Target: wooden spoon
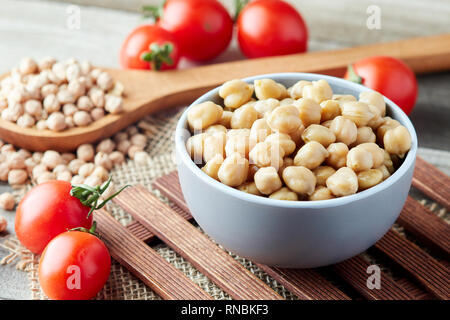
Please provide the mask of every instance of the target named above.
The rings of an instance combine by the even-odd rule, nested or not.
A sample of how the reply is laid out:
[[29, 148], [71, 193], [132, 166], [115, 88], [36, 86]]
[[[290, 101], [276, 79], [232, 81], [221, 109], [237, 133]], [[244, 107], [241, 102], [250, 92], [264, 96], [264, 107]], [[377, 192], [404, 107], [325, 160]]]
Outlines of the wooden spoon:
[[125, 112], [119, 115], [108, 115], [94, 122], [86, 127], [76, 127], [62, 132], [42, 131], [30, 128], [22, 128], [13, 123], [0, 119], [0, 138], [7, 142], [19, 147], [35, 151], [55, 150], [60, 151], [70, 151], [76, 149], [80, 144], [93, 142], [109, 137], [149, 114], [159, 110], [190, 103], [203, 93], [219, 85], [228, 80], [262, 74], [280, 72], [312, 72], [338, 76], [342, 76], [348, 64], [365, 57], [376, 55], [388, 55], [402, 59], [417, 73], [435, 72], [450, 69], [450, 34], [435, 36], [425, 37], [386, 43], [329, 51], [314, 52], [284, 56], [230, 62], [204, 66], [183, 70], [159, 72], [129, 70], [105, 69], [116, 81], [120, 81], [125, 87], [124, 108]]

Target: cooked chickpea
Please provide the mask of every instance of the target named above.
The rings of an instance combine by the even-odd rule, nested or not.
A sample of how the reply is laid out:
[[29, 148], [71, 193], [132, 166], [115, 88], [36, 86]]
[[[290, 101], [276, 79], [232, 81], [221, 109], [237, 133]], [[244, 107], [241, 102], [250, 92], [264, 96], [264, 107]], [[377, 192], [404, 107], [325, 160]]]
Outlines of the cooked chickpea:
[[368, 121], [367, 126], [371, 127], [374, 130], [381, 126], [383, 124], [384, 120], [384, 119], [381, 115], [381, 111], [376, 107], [372, 105], [369, 105], [369, 109], [373, 116], [369, 122]]
[[377, 128], [377, 142], [378, 140], [381, 144], [383, 141], [383, 139], [385, 134], [388, 130], [396, 128], [396, 127], [401, 125], [400, 124], [397, 120], [395, 120], [389, 117], [384, 117], [383, 120], [382, 124]]
[[382, 180], [384, 180], [388, 178], [391, 174], [388, 168], [384, 165], [381, 166], [377, 168], [382, 174]]
[[335, 198], [329, 189], [325, 186], [317, 186], [313, 193], [307, 198], [311, 201], [315, 201], [326, 200]]
[[282, 183], [277, 171], [274, 167], [263, 167], [258, 170], [254, 175], [254, 179], [257, 189], [263, 194], [268, 195], [278, 190], [282, 187]]
[[202, 167], [202, 171], [203, 171], [208, 175], [214, 179], [219, 181], [218, 172], [224, 160], [223, 156], [219, 154], [217, 154], [214, 156], [206, 162], [205, 166]]
[[303, 97], [302, 92], [303, 94], [303, 88], [306, 86], [312, 85], [312, 83], [310, 81], [300, 80], [287, 90], [291, 98], [296, 99], [302, 98]]
[[346, 101], [341, 104], [341, 113], [343, 117], [348, 119], [352, 121], [359, 127], [366, 126], [373, 117], [374, 116], [370, 110], [369, 105], [363, 102], [359, 101]]
[[359, 190], [365, 190], [374, 186], [381, 182], [383, 179], [383, 173], [381, 170], [377, 169], [369, 169], [371, 170], [363, 171], [359, 172], [357, 176], [358, 180]]
[[287, 106], [281, 106], [273, 110], [267, 117], [267, 122], [270, 127], [274, 132], [289, 133], [293, 132], [300, 128], [302, 122], [299, 116], [299, 112], [297, 108], [288, 104]]
[[278, 83], [271, 79], [262, 79], [254, 81], [255, 95], [259, 100], [263, 100], [271, 98], [278, 99], [283, 98], [287, 96], [287, 90], [282, 84]]
[[225, 149], [225, 153], [227, 157], [233, 154], [234, 153], [238, 153], [243, 157], [248, 157], [250, 148], [250, 144], [249, 135], [244, 134], [242, 135], [234, 135], [228, 136], [226, 139]]
[[218, 174], [219, 180], [223, 183], [229, 186], [236, 187], [243, 184], [246, 180], [248, 175], [249, 163], [247, 159], [243, 157], [238, 153], [234, 153], [226, 158], [223, 162], [219, 169]]
[[221, 87], [219, 91], [219, 96], [224, 99], [224, 105], [229, 108], [235, 109], [238, 108], [250, 100], [254, 90], [253, 86], [241, 80], [237, 79], [225, 82]]
[[209, 127], [204, 131], [208, 134], [214, 134], [220, 132], [227, 134], [227, 128], [225, 126], [217, 124], [218, 125], [213, 125]]
[[265, 118], [263, 118], [255, 121], [252, 125], [250, 132], [249, 140], [250, 144], [250, 148], [254, 148], [252, 147], [257, 144], [256, 143], [264, 141], [272, 132], [272, 131], [267, 122]]
[[343, 167], [339, 169], [332, 175], [327, 179], [326, 184], [327, 188], [330, 190], [333, 195], [338, 197], [343, 196], [350, 195], [356, 193], [358, 189], [358, 180], [357, 176], [353, 170], [347, 167]]
[[352, 170], [357, 172], [361, 171], [365, 171], [371, 169], [373, 166], [373, 160], [372, 155], [370, 152], [363, 148], [359, 146], [358, 146], [351, 149], [350, 150], [347, 155], [347, 167], [352, 169]]
[[303, 131], [304, 133], [305, 128], [303, 124], [301, 124], [299, 128], [293, 132], [292, 132], [288, 134], [290, 137], [292, 141], [294, 141], [297, 146], [300, 146], [304, 144], [302, 137]]
[[360, 144], [370, 142], [374, 143], [376, 140], [376, 136], [371, 127], [359, 127], [357, 130], [357, 136], [356, 140], [352, 145], [352, 146], [356, 146]]
[[333, 168], [329, 166], [320, 166], [316, 168], [313, 171], [316, 177], [316, 185], [319, 186], [324, 186], [326, 185], [326, 181], [328, 178], [329, 177], [337, 171]]
[[299, 112], [299, 116], [304, 126], [307, 127], [312, 124], [319, 124], [321, 120], [321, 109], [320, 105], [313, 100], [304, 98], [296, 100], [295, 105]]
[[217, 123], [218, 125], [222, 125], [228, 129], [232, 128], [231, 127], [231, 118], [233, 114], [233, 112], [229, 111], [223, 111], [223, 113], [220, 119]]
[[319, 80], [317, 81], [313, 81], [311, 85], [307, 85], [303, 87], [302, 96], [302, 98], [305, 98], [313, 100], [317, 103], [321, 103], [323, 101], [332, 99], [333, 93], [331, 88], [327, 82], [327, 81], [323, 80]]
[[95, 155], [94, 148], [92, 144], [83, 144], [78, 147], [76, 152], [77, 154], [78, 159], [88, 162], [93, 161]]
[[357, 138], [357, 127], [354, 122], [342, 116], [338, 116], [332, 120], [331, 124], [329, 129], [334, 133], [336, 137], [336, 141], [345, 143], [347, 146], [355, 142]]
[[231, 128], [236, 129], [248, 128], [249, 129], [251, 128], [253, 123], [258, 119], [259, 115], [257, 111], [251, 105], [247, 105], [239, 108], [234, 111], [230, 121]]
[[400, 125], [392, 129], [388, 130], [385, 134], [383, 138], [384, 146], [385, 149], [388, 153], [397, 155], [402, 158], [406, 152], [410, 150], [412, 142], [411, 141], [411, 136], [405, 126]]
[[347, 158], [347, 156], [349, 149], [347, 145], [341, 142], [337, 142], [339, 143], [333, 143], [328, 146], [327, 151], [329, 152], [329, 156], [327, 158], [325, 162], [330, 166], [331, 166], [336, 169], [346, 166]]
[[338, 102], [334, 100], [325, 100], [320, 103], [321, 111], [321, 121], [323, 122], [329, 120], [331, 120], [340, 115], [341, 115], [341, 110], [339, 102]]
[[383, 167], [384, 165], [391, 175], [395, 170], [394, 165], [390, 155], [387, 151], [383, 149], [384, 154]]
[[291, 154], [295, 151], [296, 147], [296, 146], [295, 142], [291, 140], [291, 137], [287, 134], [276, 132], [278, 133], [273, 133], [268, 136], [267, 137], [264, 141], [270, 144], [277, 146], [277, 145], [281, 147], [284, 151], [284, 155], [287, 156]]
[[280, 175], [281, 175], [284, 169], [289, 166], [294, 166], [294, 162], [292, 158], [288, 157], [284, 157], [283, 159], [283, 163], [282, 166], [279, 167], [278, 171]]
[[217, 132], [217, 133], [210, 135], [206, 135], [208, 136], [204, 139], [203, 146], [203, 158], [205, 162], [207, 162], [211, 159], [218, 154], [222, 156], [222, 158], [225, 154], [226, 136], [227, 135], [223, 132]]
[[255, 174], [259, 169], [259, 167], [253, 164], [249, 164], [249, 169], [248, 173], [247, 180], [248, 181], [250, 182], [254, 180], [254, 176]]
[[303, 195], [311, 195], [314, 191], [316, 183], [316, 178], [313, 172], [307, 168], [302, 166], [291, 166], [284, 169], [282, 175], [284, 181], [287, 187], [298, 194]]
[[262, 195], [260, 191], [258, 189], [255, 182], [246, 182], [238, 187], [237, 188], [238, 190], [251, 194], [259, 196]]
[[254, 108], [259, 114], [262, 118], [266, 113], [269, 113], [273, 111], [276, 107], [280, 106], [280, 101], [276, 99], [272, 98], [268, 98], [270, 99], [263, 100], [259, 100], [254, 104]]
[[8, 192], [7, 192], [0, 194], [0, 208], [4, 209], [2, 210], [7, 210], [9, 211], [13, 209], [16, 203], [14, 198], [12, 194]]
[[189, 125], [193, 130], [200, 130], [205, 129], [211, 125], [216, 124], [221, 118], [223, 113], [223, 109], [218, 105], [210, 101], [208, 101], [203, 103], [193, 106], [188, 112], [187, 116]]
[[269, 196], [270, 199], [282, 200], [291, 201], [297, 201], [298, 199], [298, 195], [294, 192], [290, 190], [290, 189], [286, 187], [282, 187], [282, 188], [276, 191]]
[[250, 163], [255, 165], [259, 167], [266, 167], [271, 166], [277, 168], [283, 165], [284, 150], [278, 145], [267, 142], [264, 141], [256, 144], [253, 149], [249, 153]]
[[385, 158], [385, 153], [383, 149], [379, 147], [376, 143], [369, 142], [367, 143], [363, 143], [358, 146], [360, 147], [371, 153], [373, 162], [373, 167], [376, 168], [384, 164]]
[[312, 124], [305, 129], [302, 135], [302, 138], [305, 143], [307, 143], [311, 141], [315, 141], [321, 143], [326, 149], [330, 144], [335, 142], [336, 138], [335, 134], [328, 128], [321, 125], [313, 124]]
[[384, 117], [386, 112], [386, 105], [383, 97], [380, 93], [373, 91], [366, 91], [359, 94], [359, 101], [361, 101], [374, 106], [379, 110], [382, 117]]
[[312, 141], [307, 143], [299, 149], [294, 159], [294, 164], [297, 166], [302, 166], [312, 170], [319, 166], [328, 156], [329, 154], [327, 150], [324, 146], [319, 143], [315, 141]]

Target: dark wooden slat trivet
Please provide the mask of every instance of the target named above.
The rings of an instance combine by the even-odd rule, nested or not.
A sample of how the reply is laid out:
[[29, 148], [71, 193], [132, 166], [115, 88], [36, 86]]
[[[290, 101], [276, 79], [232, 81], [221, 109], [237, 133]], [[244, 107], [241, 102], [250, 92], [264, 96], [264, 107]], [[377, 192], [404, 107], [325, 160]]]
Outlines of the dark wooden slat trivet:
[[397, 221], [401, 225], [409, 232], [430, 246], [437, 250], [448, 259], [450, 256], [450, 225], [419, 203], [419, 202], [409, 196]]
[[410, 300], [416, 298], [406, 290], [406, 289], [384, 272], [381, 270], [381, 289], [369, 289], [367, 285], [367, 280], [369, 276], [366, 272], [370, 264], [370, 263], [360, 256], [357, 256], [332, 266], [336, 273], [366, 298], [372, 300]]
[[[260, 267], [264, 267], [264, 271], [270, 275], [281, 284], [301, 299], [319, 299], [323, 300], [332, 299], [349, 299], [346, 295], [335, 287], [321, 275], [317, 272], [313, 270], [296, 270], [288, 271], [276, 268], [272, 268], [267, 266], [257, 265]], [[185, 202], [179, 182], [177, 173], [176, 171], [155, 180], [153, 187], [157, 189], [179, 208], [183, 208], [188, 211], [181, 215], [191, 220], [192, 217]], [[308, 281], [311, 283], [315, 283], [315, 287], [310, 288], [304, 283]]]
[[273, 267], [260, 264], [256, 264], [260, 269], [264, 271], [301, 300], [349, 300], [351, 299], [317, 272], [311, 269], [289, 269]]
[[146, 189], [138, 186], [126, 189], [119, 196], [114, 199], [116, 203], [129, 213], [137, 220], [193, 265], [235, 299], [283, 299], [279, 295], [230, 256], [222, 250], [191, 224]]
[[413, 243], [402, 236], [397, 231], [390, 230], [387, 234], [376, 243], [374, 247], [382, 252], [406, 270], [428, 290], [432, 294], [441, 299], [450, 299], [450, 272], [448, 268], [439, 262]]
[[438, 169], [421, 158], [417, 156], [416, 163], [412, 183], [412, 185], [424, 193], [432, 199], [441, 204], [448, 210], [450, 210], [450, 177], [449, 177]]
[[181, 299], [191, 299], [200, 300], [211, 299], [213, 298], [209, 295], [182, 273], [165, 260], [152, 249], [116, 221], [109, 213], [102, 209], [95, 212], [95, 219], [98, 224], [98, 231], [109, 250], [112, 257], [127, 268], [131, 272], [140, 279], [160, 296], [164, 299], [176, 300]]

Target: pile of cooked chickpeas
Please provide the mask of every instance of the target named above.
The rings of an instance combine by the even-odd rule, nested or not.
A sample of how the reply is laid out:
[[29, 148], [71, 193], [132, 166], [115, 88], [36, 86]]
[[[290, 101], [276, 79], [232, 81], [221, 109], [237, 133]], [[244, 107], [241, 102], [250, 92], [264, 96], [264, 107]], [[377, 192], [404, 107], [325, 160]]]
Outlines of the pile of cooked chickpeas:
[[[149, 159], [148, 155], [144, 150], [148, 141], [146, 130], [148, 128], [145, 122], [140, 122], [135, 126], [131, 126], [115, 135], [110, 139], [105, 139], [96, 144], [84, 144], [79, 146], [75, 153], [61, 153], [50, 150], [43, 152], [32, 152], [22, 149], [16, 149], [12, 144], [6, 144], [0, 139], [0, 181], [8, 182], [12, 187], [28, 183], [39, 184], [51, 180], [61, 180], [68, 181], [74, 184], [86, 184], [92, 186], [96, 186], [106, 182], [114, 166], [123, 164], [127, 156], [139, 165], [145, 165]], [[0, 208], [7, 210], [14, 208], [15, 202], [14, 197], [9, 193], [2, 193], [0, 197]], [[116, 188], [112, 182], [109, 187], [103, 195], [106, 199]]]
[[262, 79], [250, 84], [240, 80], [232, 80], [223, 84], [219, 91], [224, 107], [209, 101], [191, 107], [187, 114], [188, 124], [193, 135], [187, 140], [186, 147], [192, 159], [211, 177], [229, 186], [251, 194], [282, 200], [323, 200], [350, 195], [371, 188], [389, 177], [399, 165], [411, 146], [411, 137], [407, 129], [398, 122], [386, 115], [386, 106], [382, 95], [373, 91], [362, 92], [357, 100], [353, 95], [334, 94], [326, 80], [311, 81], [299, 81], [289, 88], [271, 79]]
[[21, 60], [18, 67], [12, 69], [9, 75], [0, 81], [0, 113], [1, 118], [25, 128], [34, 128], [41, 130], [62, 131], [74, 127], [83, 127], [103, 117], [108, 113], [117, 114], [123, 112], [123, 104], [122, 97], [124, 89], [122, 84], [114, 81], [110, 74], [97, 68], [93, 68], [89, 62], [79, 62], [73, 58], [65, 61], [58, 61], [54, 58], [48, 57], [37, 62], [30, 58], [25, 58]]

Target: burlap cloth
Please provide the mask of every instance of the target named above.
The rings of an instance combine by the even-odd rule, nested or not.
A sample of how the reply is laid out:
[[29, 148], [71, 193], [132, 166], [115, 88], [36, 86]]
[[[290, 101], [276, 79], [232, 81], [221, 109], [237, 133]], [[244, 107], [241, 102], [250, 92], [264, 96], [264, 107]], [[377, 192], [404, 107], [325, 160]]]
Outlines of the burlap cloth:
[[[174, 134], [176, 123], [184, 108], [163, 112], [147, 117], [141, 121], [139, 126], [150, 138], [146, 150], [151, 158], [146, 165], [138, 165], [133, 161], [128, 159], [125, 164], [115, 167], [112, 172], [113, 180], [116, 185], [133, 184], [140, 184], [150, 189], [164, 201], [168, 201], [157, 190], [153, 190], [151, 185], [154, 180], [176, 169], [172, 156], [173, 148]], [[98, 295], [96, 299], [161, 299], [156, 294], [117, 262], [113, 260], [110, 276], [105, 286]], [[45, 295], [40, 288], [38, 280], [38, 265], [39, 257], [26, 250], [12, 234], [5, 239], [0, 239], [0, 245], [10, 253], [4, 257], [0, 257], [0, 264], [16, 264], [17, 268], [27, 273], [29, 280], [31, 295], [31, 299], [47, 299]], [[224, 292], [179, 255], [162, 243], [158, 243], [152, 246], [161, 256], [181, 271], [215, 299], [230, 299], [229, 295]], [[287, 299], [296, 299], [295, 296], [248, 260], [232, 255], [238, 261], [282, 296]], [[450, 170], [450, 154], [444, 153], [444, 158], [441, 152], [428, 149], [421, 149], [420, 154], [433, 163], [438, 164], [448, 174]], [[434, 212], [448, 221], [448, 215], [445, 209], [427, 199], [420, 193], [413, 191], [413, 195]], [[134, 220], [131, 216], [114, 204], [108, 204], [107, 209], [121, 224], [126, 225]], [[29, 187], [14, 190], [15, 196], [19, 199]], [[339, 287], [344, 285], [330, 275], [329, 279]], [[366, 255], [368, 259], [378, 262], [376, 257]], [[397, 230], [403, 233], [402, 229], [397, 226]], [[390, 274], [391, 270], [385, 268]]]

